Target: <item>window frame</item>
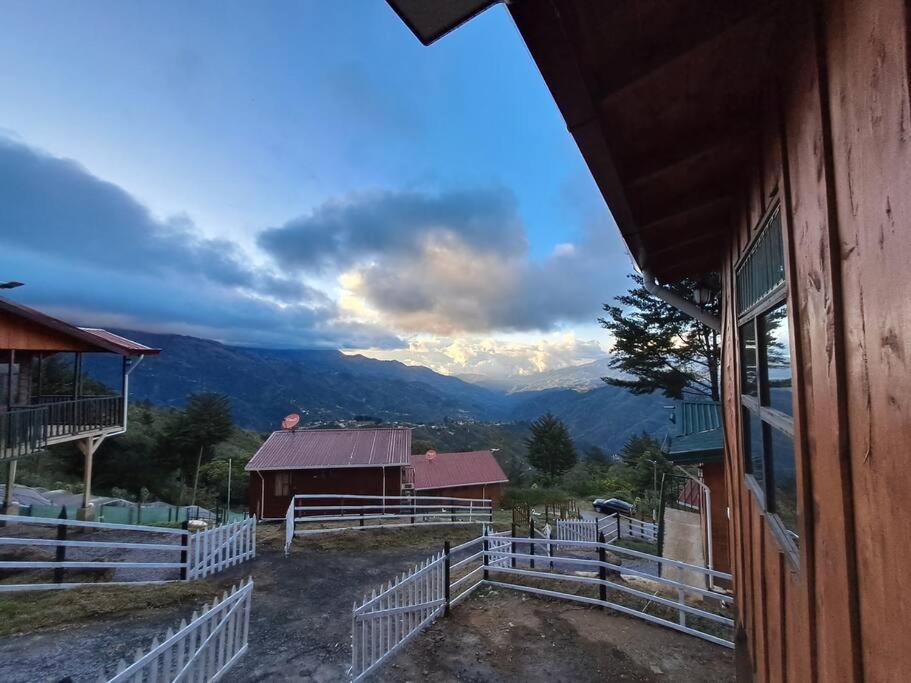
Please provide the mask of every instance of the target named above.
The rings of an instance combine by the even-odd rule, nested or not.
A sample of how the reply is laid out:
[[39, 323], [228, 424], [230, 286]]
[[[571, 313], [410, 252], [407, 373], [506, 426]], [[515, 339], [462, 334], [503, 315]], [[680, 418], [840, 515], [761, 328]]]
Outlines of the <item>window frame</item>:
[[[274, 497], [283, 498], [291, 496], [291, 489], [292, 477], [291, 472], [285, 471], [276, 471], [273, 477], [273, 493]], [[281, 490], [287, 489], [286, 493], [280, 492], [280, 481], [281, 483]]]
[[[740, 274], [755, 246], [777, 218], [781, 235], [782, 280], [742, 311], [735, 311], [736, 347], [738, 381], [738, 408], [748, 414], [751, 420], [758, 420], [762, 431], [762, 450], [763, 482], [759, 482], [753, 474], [751, 436], [744, 415], [740, 417], [740, 441], [743, 454], [741, 461], [744, 471], [744, 480], [764, 512], [773, 533], [785, 554], [794, 566], [799, 568], [800, 547], [797, 543], [804, 538], [788, 528], [775, 509], [775, 475], [772, 459], [771, 430], [777, 430], [790, 439], [793, 445], [795, 476], [800, 465], [800, 457], [795, 429], [797, 410], [796, 374], [794, 370], [795, 356], [793, 328], [794, 313], [789, 294], [787, 242], [784, 233], [786, 224], [781, 203], [776, 201], [764, 214], [755, 233], [733, 269], [735, 308], [740, 300]], [[783, 305], [787, 307], [787, 321], [789, 329], [789, 363], [792, 380], [792, 416], [763, 403], [769, 403], [767, 356], [760, 347], [766, 341], [760, 335], [760, 318]], [[755, 342], [755, 370], [756, 396], [743, 393], [744, 359], [741, 329], [750, 324]], [[803, 492], [799, 482], [795, 479], [796, 508], [798, 513], [797, 526], [802, 527], [804, 520]]]

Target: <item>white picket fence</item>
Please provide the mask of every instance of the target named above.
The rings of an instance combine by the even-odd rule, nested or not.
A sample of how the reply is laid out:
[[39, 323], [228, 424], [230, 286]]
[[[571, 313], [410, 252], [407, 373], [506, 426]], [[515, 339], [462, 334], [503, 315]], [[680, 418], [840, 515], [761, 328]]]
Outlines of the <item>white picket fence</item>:
[[218, 681], [247, 651], [252, 594], [254, 585], [252, 578], [245, 583], [235, 586], [220, 599], [216, 598], [211, 605], [204, 605], [199, 614], [193, 613], [189, 623], [183, 619], [176, 631], [169, 628], [161, 640], [154, 638], [147, 653], [138, 649], [132, 664], [120, 660], [113, 678], [99, 677], [99, 683], [167, 683], [208, 681]]
[[256, 517], [250, 518], [195, 533], [190, 538], [187, 578], [190, 579], [208, 576], [255, 557], [256, 551]]
[[354, 681], [359, 681], [372, 672], [416, 634], [445, 610], [447, 593], [446, 556], [440, 553], [419, 564], [406, 574], [389, 583], [378, 591], [374, 590], [359, 606], [355, 603], [352, 616], [352, 663], [350, 672]]
[[[252, 518], [196, 533], [183, 529], [10, 515], [0, 515], [0, 520], [8, 524], [53, 527], [57, 537], [26, 537], [12, 535], [0, 538], [0, 551], [5, 547], [56, 550], [54, 559], [41, 560], [14, 558], [0, 560], [0, 570], [54, 570], [54, 580], [42, 583], [0, 584], [0, 592], [65, 589], [83, 586], [98, 586], [100, 582], [65, 581], [69, 570], [155, 570], [154, 579], [130, 580], [130, 573], [122, 580], [104, 581], [103, 585], [131, 585], [150, 584], [204, 577], [255, 557], [256, 519]], [[74, 531], [92, 531], [105, 530], [120, 532], [116, 537], [105, 540], [101, 538], [70, 537]], [[96, 550], [104, 550], [107, 557], [98, 558]], [[130, 535], [130, 540], [122, 540], [124, 532]], [[144, 571], [139, 576], [149, 576]]]
[[584, 541], [597, 542], [599, 530], [597, 520], [557, 520], [555, 539], [569, 541]]

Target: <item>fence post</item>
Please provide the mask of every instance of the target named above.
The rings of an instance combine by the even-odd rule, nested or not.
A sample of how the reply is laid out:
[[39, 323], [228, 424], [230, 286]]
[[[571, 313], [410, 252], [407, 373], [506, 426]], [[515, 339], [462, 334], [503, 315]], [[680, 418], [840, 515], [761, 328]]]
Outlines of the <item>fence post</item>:
[[510, 564], [512, 569], [516, 567], [516, 557], [515, 559], [516, 547], [515, 541], [516, 533], [516, 524], [512, 523], [511, 532], [512, 539], [510, 548], [512, 556]]
[[181, 535], [181, 544], [182, 548], [181, 550], [180, 561], [183, 565], [180, 571], [180, 580], [187, 580], [188, 576], [188, 570], [187, 566], [188, 558], [188, 554], [189, 534], [188, 530], [189, 522], [185, 521], [181, 523], [181, 528], [188, 533], [186, 533]]
[[[64, 562], [66, 555], [66, 546], [61, 544], [56, 546], [55, 562]], [[66, 541], [67, 535], [67, 528], [66, 524], [61, 524], [57, 526], [57, 541]], [[54, 583], [63, 583], [64, 575], [64, 571], [63, 567], [56, 567], [54, 570]], [[63, 505], [58, 519], [66, 520], [67, 516], [66, 507]]]
[[530, 521], [529, 536], [530, 541], [529, 544], [529, 553], [532, 557], [530, 560], [530, 568], [533, 569], [535, 568], [534, 556], [535, 554], [534, 531], [534, 524], [533, 520]]
[[359, 513], [360, 517], [359, 522], [359, 526], [363, 527], [364, 525], [364, 512], [362, 511]]
[[487, 581], [489, 577], [489, 573], [487, 567], [489, 563], [489, 558], [488, 553], [489, 547], [488, 534], [488, 530], [485, 526], [483, 534], [483, 563], [484, 567], [483, 576], [484, 580]]
[[[599, 584], [599, 600], [606, 602], [607, 598], [607, 587], [605, 583], [607, 576], [607, 569], [605, 565], [607, 560], [606, 555], [606, 550], [605, 546], [606, 542], [605, 537], [603, 532], [600, 532], [598, 538], [599, 546], [598, 550], [599, 562], [601, 563], [599, 566], [599, 579], [602, 583]], [[601, 609], [604, 609], [603, 604]]]
[[445, 540], [444, 544], [444, 597], [445, 601], [444, 616], [449, 616], [450, 612], [450, 549], [451, 545], [449, 540]]
[[412, 501], [411, 505], [412, 509], [411, 512], [412, 512], [411, 517], [411, 524], [413, 525], [415, 522], [416, 503], [414, 497], [412, 497]]
[[[551, 527], [546, 527], [547, 543], [547, 552], [549, 557], [552, 558], [554, 553], [553, 552], [553, 544], [551, 543], [552, 531]], [[549, 564], [551, 571], [554, 567], [552, 559]]]

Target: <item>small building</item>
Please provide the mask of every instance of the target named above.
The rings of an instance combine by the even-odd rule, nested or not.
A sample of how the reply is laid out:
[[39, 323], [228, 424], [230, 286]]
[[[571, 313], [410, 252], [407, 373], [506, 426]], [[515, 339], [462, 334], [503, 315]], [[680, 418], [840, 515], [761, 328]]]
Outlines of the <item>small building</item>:
[[264, 520], [284, 517], [293, 495], [315, 494], [388, 496], [393, 497], [412, 494], [443, 497], [488, 498], [499, 501], [507, 478], [489, 450], [460, 453], [442, 453], [428, 459], [427, 455], [411, 455], [412, 431], [408, 428], [386, 428], [281, 430], [275, 432], [264, 442], [244, 468], [251, 473], [248, 492], [249, 511]]
[[[701, 482], [709, 491], [709, 506], [704, 505], [705, 497], [698, 482], [688, 479], [676, 495], [676, 507], [699, 514], [711, 552], [711, 568], [730, 573], [730, 548], [727, 517], [728, 499], [723, 463], [724, 441], [721, 407], [717, 401], [680, 401], [675, 405], [674, 416], [676, 429], [665, 442], [663, 449], [669, 462], [682, 467], [698, 467], [701, 473]], [[661, 520], [667, 532], [667, 515]]]
[[[92, 517], [91, 494], [92, 466], [94, 453], [106, 437], [125, 433], [127, 426], [128, 378], [131, 372], [146, 355], [157, 355], [159, 351], [102, 329], [77, 327], [0, 296], [0, 462], [7, 463], [7, 485], [4, 489], [3, 512], [16, 513], [16, 506], [12, 499], [18, 460], [42, 451], [52, 445], [75, 442], [84, 456], [84, 490], [79, 514], [83, 519]], [[84, 356], [101, 354], [121, 359], [120, 387], [110, 389], [86, 380], [83, 364]]]
[[316, 429], [284, 430], [273, 432], [244, 468], [251, 473], [248, 492], [249, 511], [263, 519], [280, 518], [284, 516], [293, 495], [320, 493], [389, 496], [401, 496], [403, 485], [403, 470], [410, 467], [411, 430], [403, 428], [375, 428], [371, 429]]
[[498, 506], [508, 479], [490, 450], [466, 452], [441, 453], [428, 457], [428, 454], [414, 455], [411, 459], [414, 475], [414, 487], [416, 495], [470, 498], [483, 498], [492, 499], [494, 507]]

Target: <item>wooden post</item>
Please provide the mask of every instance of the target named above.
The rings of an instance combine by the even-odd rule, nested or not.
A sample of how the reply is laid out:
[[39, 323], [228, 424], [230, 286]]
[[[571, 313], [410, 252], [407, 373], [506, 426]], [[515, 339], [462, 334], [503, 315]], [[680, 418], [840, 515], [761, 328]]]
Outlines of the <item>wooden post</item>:
[[[66, 546], [62, 544], [56, 546], [55, 561], [61, 563], [65, 561], [66, 555]], [[67, 537], [67, 524], [61, 524], [57, 526], [57, 541], [66, 541]], [[54, 570], [54, 582], [58, 584], [63, 583], [64, 577], [64, 571], [63, 567], [56, 567]], [[67, 514], [65, 504], [60, 511], [59, 519], [63, 520], [67, 520]]]
[[[547, 552], [549, 557], [552, 558], [553, 556], [553, 545], [551, 542], [552, 533], [552, 529], [548, 526], [547, 532], [547, 536], [548, 540], [547, 545]], [[552, 571], [554, 564], [551, 560], [549, 566]]]
[[516, 532], [516, 525], [517, 524], [513, 523], [511, 529], [511, 535], [513, 540], [511, 542], [511, 553], [513, 556], [510, 563], [512, 569], [516, 567], [516, 559], [514, 556], [516, 552], [516, 546], [515, 542]]
[[181, 535], [181, 544], [182, 548], [180, 558], [180, 562], [184, 565], [180, 571], [180, 580], [187, 580], [188, 576], [188, 569], [187, 567], [189, 536], [188, 528], [189, 524], [188, 520], [181, 523], [181, 528], [188, 533], [186, 533]]
[[450, 612], [450, 549], [451, 545], [449, 539], [444, 542], [444, 595], [445, 601], [444, 616], [449, 616]]
[[359, 526], [363, 527], [364, 525], [364, 512], [362, 511], [360, 511], [359, 516], [360, 514], [359, 525]]
[[9, 460], [8, 467], [8, 473], [6, 487], [4, 494], [3, 514], [18, 514], [18, 511], [13, 510], [13, 506], [12, 499], [17, 469], [17, 459]]
[[[599, 599], [606, 602], [607, 598], [607, 586], [602, 582], [606, 581], [607, 575], [607, 569], [604, 565], [607, 560], [606, 558], [605, 537], [602, 531], [598, 536], [599, 547], [598, 550], [598, 560], [602, 563], [599, 567], [599, 579], [602, 583], [599, 584]], [[603, 604], [601, 609], [604, 609]]]
[[530, 568], [533, 569], [535, 568], [535, 563], [534, 558], [535, 552], [534, 533], [534, 523], [531, 519], [529, 527], [529, 553], [532, 557], [530, 560]]
[[488, 529], [485, 527], [483, 534], [483, 563], [484, 567], [483, 576], [484, 580], [487, 581], [489, 577], [489, 573], [487, 567], [489, 563], [488, 551], [489, 549], [488, 533]]

